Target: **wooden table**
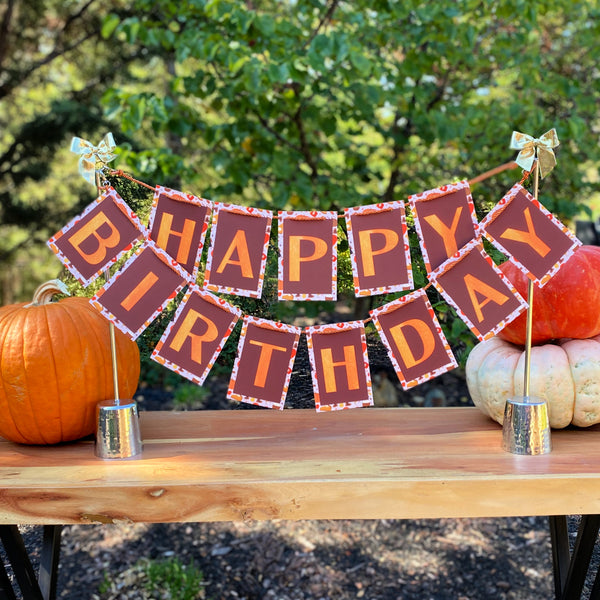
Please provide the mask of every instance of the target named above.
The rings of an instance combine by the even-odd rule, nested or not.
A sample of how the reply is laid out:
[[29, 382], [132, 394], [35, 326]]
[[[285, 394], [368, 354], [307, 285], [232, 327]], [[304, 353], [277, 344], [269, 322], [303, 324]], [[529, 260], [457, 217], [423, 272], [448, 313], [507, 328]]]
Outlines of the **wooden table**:
[[[554, 431], [552, 453], [533, 457], [508, 454], [501, 449], [501, 428], [474, 408], [411, 408], [403, 409], [364, 409], [318, 414], [311, 410], [259, 411], [142, 412], [140, 420], [144, 449], [140, 458], [124, 460], [102, 460], [95, 457], [93, 440], [51, 447], [20, 446], [0, 440], [0, 520], [5, 548], [18, 543], [15, 524], [41, 524], [47, 526], [47, 565], [41, 597], [51, 597], [57, 552], [55, 527], [69, 523], [158, 522], [191, 522], [290, 519], [395, 519], [550, 515], [557, 598], [573, 598], [579, 596], [600, 522], [600, 429]], [[572, 558], [569, 551], [566, 515], [584, 515]]]

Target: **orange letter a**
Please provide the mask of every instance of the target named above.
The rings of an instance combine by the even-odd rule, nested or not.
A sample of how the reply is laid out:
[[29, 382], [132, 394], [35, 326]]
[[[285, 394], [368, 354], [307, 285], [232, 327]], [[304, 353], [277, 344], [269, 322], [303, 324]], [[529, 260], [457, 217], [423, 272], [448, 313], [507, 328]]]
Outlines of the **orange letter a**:
[[[243, 229], [239, 229], [236, 233], [219, 266], [216, 271], [218, 273], [222, 273], [228, 264], [239, 265], [241, 269], [242, 276], [245, 278], [253, 279], [253, 274], [249, 251], [245, 232]], [[232, 256], [236, 249], [239, 260], [232, 260]]]
[[[481, 309], [487, 304], [492, 301], [499, 305], [502, 305], [509, 300], [509, 297], [502, 293], [498, 290], [473, 276], [471, 273], [464, 276], [464, 281], [472, 304], [479, 322], [483, 321], [484, 317]], [[486, 298], [480, 303], [477, 298], [477, 293], [478, 293]]]

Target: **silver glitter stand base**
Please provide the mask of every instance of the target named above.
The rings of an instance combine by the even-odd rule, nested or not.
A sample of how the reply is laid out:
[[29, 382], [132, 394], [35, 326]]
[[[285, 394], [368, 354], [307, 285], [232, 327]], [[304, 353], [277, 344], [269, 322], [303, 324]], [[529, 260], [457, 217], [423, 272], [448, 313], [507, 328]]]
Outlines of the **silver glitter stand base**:
[[526, 397], [513, 397], [508, 399], [505, 408], [503, 426], [503, 433], [502, 446], [505, 451], [515, 454], [524, 455], [540, 455], [550, 453], [552, 448], [547, 404], [545, 400], [538, 397], [530, 396]]
[[96, 456], [105, 459], [119, 459], [132, 458], [141, 455], [142, 447], [137, 406], [135, 402], [131, 400], [115, 404], [115, 400], [108, 400], [99, 403], [96, 408], [96, 420], [97, 428], [95, 450]]

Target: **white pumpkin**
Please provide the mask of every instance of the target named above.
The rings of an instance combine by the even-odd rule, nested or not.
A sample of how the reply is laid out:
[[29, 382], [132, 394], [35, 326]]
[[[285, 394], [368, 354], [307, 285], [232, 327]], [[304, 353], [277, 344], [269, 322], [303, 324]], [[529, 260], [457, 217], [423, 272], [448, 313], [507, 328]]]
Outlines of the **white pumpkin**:
[[[546, 344], [532, 347], [530, 370], [530, 395], [545, 398], [548, 404], [550, 424], [552, 428], [563, 428], [571, 424], [581, 427], [586, 427], [600, 422], [600, 336], [581, 340], [564, 339], [554, 344]], [[525, 355], [523, 347], [493, 337], [476, 345], [468, 357], [466, 367], [466, 381], [473, 402], [483, 412], [502, 425], [506, 400], [514, 396], [523, 396]]]

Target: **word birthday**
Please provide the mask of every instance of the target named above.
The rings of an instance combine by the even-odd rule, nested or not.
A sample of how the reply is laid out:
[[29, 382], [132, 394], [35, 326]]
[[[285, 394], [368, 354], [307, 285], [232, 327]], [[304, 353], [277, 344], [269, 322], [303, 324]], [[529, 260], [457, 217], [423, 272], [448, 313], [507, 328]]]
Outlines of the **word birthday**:
[[[130, 251], [122, 268], [89, 300], [103, 315], [134, 340], [185, 287], [185, 295], [152, 354], [153, 359], [201, 386], [239, 319], [244, 321], [227, 397], [260, 406], [283, 409], [302, 328], [245, 315], [218, 293], [261, 298], [273, 217], [271, 211], [210, 201], [157, 185], [147, 228], [111, 187], [48, 241], [49, 247], [76, 278], [85, 286]], [[481, 222], [477, 221], [468, 182], [458, 182], [408, 197], [429, 280], [481, 341], [487, 339], [528, 308], [526, 303], [484, 250], [482, 236], [492, 242], [533, 281], [544, 286], [581, 242], [520, 185], [516, 184]], [[406, 291], [405, 295], [370, 312], [371, 317], [403, 386], [406, 390], [458, 366], [424, 289], [414, 290], [404, 202], [393, 202], [344, 209], [356, 297]], [[277, 214], [278, 300], [334, 300], [337, 296], [337, 212], [325, 211], [282, 211]], [[324, 411], [373, 405], [364, 321], [305, 327], [317, 411]], [[198, 285], [200, 261], [210, 224], [210, 238], [202, 285]]]

